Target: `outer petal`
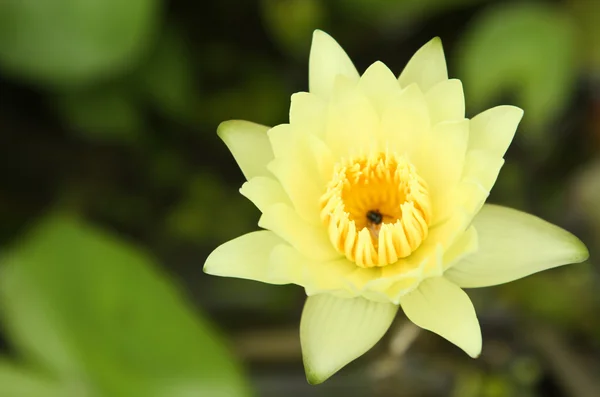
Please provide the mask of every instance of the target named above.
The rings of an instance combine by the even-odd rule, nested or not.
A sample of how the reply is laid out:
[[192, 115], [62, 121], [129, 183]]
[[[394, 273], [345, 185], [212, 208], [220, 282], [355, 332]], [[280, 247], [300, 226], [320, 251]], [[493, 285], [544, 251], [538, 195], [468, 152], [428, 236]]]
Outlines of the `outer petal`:
[[338, 298], [328, 294], [323, 294], [308, 297], [303, 311], [300, 328], [300, 334], [304, 364], [308, 381], [312, 384], [321, 383], [343, 367], [366, 352], [379, 341], [389, 328], [398, 310], [398, 306], [387, 303], [379, 303], [361, 298], [346, 299]]
[[479, 250], [461, 261], [446, 272], [445, 276], [463, 288], [491, 286], [504, 283], [518, 279], [540, 271], [571, 263], [577, 263], [586, 260], [589, 255], [586, 247], [579, 239], [570, 233], [535, 216], [509, 208], [486, 204], [475, 218], [473, 222], [479, 236]]
[[289, 198], [278, 181], [272, 178], [264, 177], [256, 177], [244, 183], [240, 189], [240, 193], [253, 202], [260, 211], [264, 213], [268, 207], [276, 203], [291, 204]]
[[517, 107], [504, 105], [495, 107], [487, 110], [474, 117], [470, 122], [470, 132], [469, 150], [482, 149], [490, 152], [490, 153], [499, 157], [503, 157], [514, 136], [518, 125], [523, 115], [523, 110]]
[[430, 116], [432, 124], [436, 124], [443, 121], [453, 121], [465, 119], [465, 102], [463, 89], [461, 81], [457, 79], [451, 79], [449, 80], [444, 80], [437, 84], [428, 91], [426, 95], [426, 99], [429, 106]]
[[467, 119], [459, 121], [451, 121], [439, 123], [434, 127], [431, 136], [425, 142], [419, 154], [411, 159], [416, 166], [419, 173], [428, 184], [430, 194], [434, 201], [433, 225], [445, 219], [441, 216], [446, 214], [438, 208], [445, 206], [446, 195], [455, 188], [461, 179], [465, 162], [469, 131], [469, 124]]
[[393, 151], [408, 155], [412, 158], [413, 153], [420, 149], [422, 141], [429, 136], [431, 128], [428, 106], [424, 95], [416, 83], [404, 88], [393, 100], [387, 104], [381, 115], [380, 130], [378, 134], [382, 149]]
[[306, 92], [300, 92], [292, 95], [289, 115], [290, 123], [295, 130], [300, 131], [305, 134], [311, 134], [322, 137], [324, 132], [326, 117], [327, 102], [317, 95]]
[[451, 282], [442, 277], [428, 278], [420, 284], [419, 288], [401, 299], [401, 305], [407, 317], [417, 325], [438, 334], [459, 347], [472, 357], [479, 356], [482, 346], [482, 339], [481, 332], [474, 308], [467, 294]]
[[369, 67], [361, 77], [358, 86], [372, 102], [379, 113], [386, 107], [392, 97], [400, 94], [401, 88], [395, 76], [386, 65], [379, 61], [377, 61]]
[[315, 30], [311, 47], [309, 59], [309, 91], [325, 99], [329, 98], [331, 94], [336, 76], [341, 74], [353, 80], [358, 81], [359, 75], [351, 60], [342, 48], [333, 38], [323, 31]]
[[374, 132], [378, 130], [379, 126], [379, 117], [375, 108], [369, 98], [357, 88], [338, 101], [331, 103], [329, 109], [325, 135], [325, 141], [334, 153], [340, 156], [354, 156], [363, 153], [368, 153], [371, 149], [375, 149], [377, 144], [377, 137]]
[[294, 210], [291, 206], [280, 203], [267, 207], [259, 221], [259, 226], [272, 231], [285, 240], [305, 256], [311, 259], [319, 261], [326, 261], [339, 258], [340, 254], [335, 250], [329, 239], [326, 228], [319, 226], [314, 226], [304, 221]]
[[441, 39], [438, 36], [430, 41], [418, 50], [409, 61], [400, 76], [399, 81], [402, 87], [406, 87], [412, 83], [417, 83], [423, 92], [427, 91], [436, 84], [444, 80], [448, 79], [446, 64]]
[[269, 176], [266, 166], [274, 157], [267, 134], [269, 127], [247, 121], [239, 120], [232, 120], [221, 123], [218, 128], [217, 133], [227, 146], [238, 164], [247, 180], [257, 176]]
[[[279, 276], [287, 273], [282, 267], [295, 265], [287, 263], [278, 264], [277, 275], [276, 277], [272, 271], [270, 257], [272, 252], [275, 247], [285, 243], [271, 231], [258, 231], [247, 234], [225, 243], [218, 247], [210, 254], [205, 263], [204, 268], [205, 273], [217, 276], [232, 277], [247, 279], [273, 284], [288, 284], [290, 281]], [[291, 273], [295, 269], [288, 269]]]

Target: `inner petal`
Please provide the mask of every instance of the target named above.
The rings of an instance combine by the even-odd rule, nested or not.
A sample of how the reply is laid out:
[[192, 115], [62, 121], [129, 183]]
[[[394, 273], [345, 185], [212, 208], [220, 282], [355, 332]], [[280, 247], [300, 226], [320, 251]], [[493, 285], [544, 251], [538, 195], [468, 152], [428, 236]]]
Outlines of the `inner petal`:
[[432, 209], [427, 184], [419, 175], [414, 165], [404, 156], [380, 152], [373, 155], [344, 159], [335, 166], [333, 177], [329, 183], [326, 193], [321, 197], [321, 219], [327, 227], [330, 239], [335, 248], [360, 267], [379, 267], [388, 265], [408, 256], [419, 247], [427, 235], [432, 218]]

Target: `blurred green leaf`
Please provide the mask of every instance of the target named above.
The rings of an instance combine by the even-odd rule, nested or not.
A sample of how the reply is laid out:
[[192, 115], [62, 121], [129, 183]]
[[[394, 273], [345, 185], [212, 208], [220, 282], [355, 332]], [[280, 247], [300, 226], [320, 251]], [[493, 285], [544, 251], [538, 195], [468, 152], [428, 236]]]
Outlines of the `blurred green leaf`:
[[[10, 397], [65, 397], [76, 396], [63, 387], [57, 382], [50, 379], [43, 378], [38, 375], [25, 370], [11, 363], [4, 359], [0, 358], [0, 395]], [[85, 396], [78, 394], [79, 397]]]
[[206, 320], [194, 314], [176, 290], [155, 267], [152, 260], [144, 253], [105, 233], [72, 219], [56, 215], [47, 219], [35, 228], [4, 260], [0, 275], [0, 288], [3, 320], [9, 337], [30, 361], [42, 363], [67, 385], [79, 383], [82, 391], [77, 397], [87, 394], [116, 397], [178, 397], [199, 396], [232, 397], [248, 395], [247, 387], [236, 364], [223, 346], [221, 339]]
[[325, 10], [321, 0], [262, 0], [262, 15], [266, 26], [270, 31], [272, 35], [282, 48], [286, 50], [291, 54], [295, 56], [305, 58], [308, 53], [311, 41], [312, 34], [315, 29], [322, 27], [325, 17]]
[[146, 49], [152, 37], [158, 21], [161, 0], [77, 0], [30, 1], [26, 0], [1, 0], [0, 5], [0, 67], [7, 73], [47, 86], [71, 86], [88, 84], [124, 71], [135, 63]]
[[124, 142], [131, 143], [138, 140], [144, 127], [144, 114], [135, 96], [123, 85], [109, 87], [105, 86], [80, 92], [79, 91], [66, 93], [56, 99], [55, 106], [73, 132], [90, 141], [107, 142]]
[[191, 59], [191, 53], [181, 32], [171, 26], [162, 33], [151, 54], [149, 59], [141, 65], [141, 69], [136, 73], [139, 73], [139, 91], [143, 93], [149, 102], [165, 115], [181, 121], [192, 121], [196, 119], [199, 107], [196, 90], [197, 90]]
[[474, 108], [481, 109], [491, 104], [502, 94], [509, 92], [517, 94], [517, 104], [525, 110], [524, 123], [531, 127], [527, 137], [539, 144], [546, 142], [555, 142], [553, 138], [543, 134], [550, 129], [543, 128], [563, 111], [564, 106], [569, 102], [577, 72], [577, 40], [575, 23], [564, 12], [550, 4], [536, 3], [511, 3], [492, 7], [477, 16], [475, 21], [465, 34], [459, 46], [461, 50], [458, 63], [468, 100]]

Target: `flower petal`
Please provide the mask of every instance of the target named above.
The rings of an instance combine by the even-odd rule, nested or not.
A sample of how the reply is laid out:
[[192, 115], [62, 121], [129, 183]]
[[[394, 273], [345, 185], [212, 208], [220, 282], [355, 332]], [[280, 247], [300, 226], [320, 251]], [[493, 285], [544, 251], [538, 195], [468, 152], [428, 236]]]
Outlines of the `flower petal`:
[[459, 121], [451, 121], [439, 123], [434, 126], [431, 136], [426, 139], [419, 154], [411, 159], [417, 168], [418, 172], [428, 184], [430, 196], [433, 200], [433, 225], [445, 219], [440, 216], [445, 213], [437, 207], [444, 207], [447, 194], [455, 188], [461, 179], [465, 162], [469, 131], [469, 124], [467, 119]]
[[427, 92], [431, 87], [444, 80], [448, 79], [445, 56], [443, 50], [441, 39], [437, 37], [431, 40], [417, 51], [410, 60], [399, 77], [400, 87], [406, 87], [412, 83], [417, 83], [423, 92]]
[[273, 154], [267, 134], [269, 127], [247, 121], [239, 120], [229, 120], [221, 123], [218, 127], [217, 132], [218, 136], [222, 139], [234, 157], [247, 180], [257, 176], [269, 176], [266, 166], [273, 158]]
[[482, 338], [480, 328], [473, 305], [467, 294], [454, 284], [443, 277], [436, 277], [423, 280], [418, 289], [401, 298], [401, 306], [408, 318], [420, 327], [438, 334], [462, 349], [473, 358], [479, 356], [482, 346]]
[[518, 125], [523, 115], [523, 110], [517, 107], [504, 105], [495, 107], [487, 110], [474, 117], [470, 122], [470, 133], [469, 150], [482, 149], [490, 152], [499, 157], [503, 157], [514, 136]]
[[320, 177], [311, 172], [311, 167], [307, 167], [304, 163], [299, 162], [292, 154], [289, 159], [278, 158], [268, 164], [268, 168], [276, 177], [293, 204], [295, 209], [302, 218], [313, 225], [321, 224], [319, 200], [324, 191], [324, 187], [320, 185]]
[[321, 383], [349, 363], [365, 353], [381, 339], [390, 326], [398, 310], [398, 306], [387, 303], [379, 303], [361, 298], [346, 299], [335, 297], [329, 294], [322, 294], [308, 297], [303, 310], [300, 328], [300, 334], [304, 364], [308, 381], [312, 384], [317, 384]]
[[272, 231], [285, 240], [306, 257], [318, 261], [327, 261], [339, 258], [341, 256], [334, 248], [329, 239], [327, 231], [324, 227], [311, 225], [307, 223], [288, 205], [278, 203], [271, 206], [267, 207], [259, 221], [259, 226]]
[[463, 88], [461, 81], [457, 79], [452, 79], [448, 80], [444, 80], [435, 85], [427, 92], [426, 97], [429, 107], [431, 121], [434, 125], [443, 121], [450, 121], [461, 120], [465, 118], [465, 102]]
[[299, 131], [304, 134], [311, 134], [322, 137], [324, 133], [325, 123], [326, 119], [325, 115], [327, 107], [326, 102], [320, 97], [314, 94], [306, 92], [300, 92], [292, 95], [289, 115], [290, 123], [295, 131]]
[[359, 89], [355, 89], [338, 100], [331, 103], [329, 109], [325, 135], [325, 141], [334, 153], [341, 157], [350, 156], [354, 156], [363, 153], [368, 153], [371, 149], [375, 149], [377, 144], [377, 139], [376, 132], [379, 127], [379, 117], [372, 103]]
[[463, 288], [492, 286], [519, 279], [540, 271], [567, 264], [585, 261], [589, 255], [586, 247], [579, 239], [570, 233], [535, 216], [509, 208], [486, 204], [474, 219], [473, 224], [477, 231], [479, 240], [479, 250], [456, 264], [446, 272], [445, 276]]
[[407, 155], [412, 158], [412, 153], [416, 151], [420, 148], [422, 140], [430, 134], [431, 125], [429, 117], [429, 112], [426, 100], [424, 95], [417, 84], [412, 84], [405, 88], [393, 99], [387, 104], [381, 116], [380, 129], [378, 133], [378, 138], [382, 149], [396, 152]]
[[251, 179], [243, 184], [240, 189], [240, 193], [250, 200], [261, 212], [265, 212], [268, 207], [276, 203], [291, 204], [289, 198], [278, 181], [272, 178], [259, 176]]
[[[273, 250], [278, 245], [285, 244], [283, 240], [276, 236], [273, 232], [267, 231], [257, 231], [239, 237], [229, 241], [216, 248], [208, 257], [206, 261], [203, 269], [205, 273], [217, 276], [231, 277], [254, 280], [266, 283], [275, 284], [287, 284], [291, 282], [276, 275], [271, 270], [272, 266], [270, 258]], [[282, 263], [276, 265], [283, 267], [290, 267], [296, 264]], [[286, 272], [281, 269], [277, 269], [277, 274], [285, 274]], [[287, 269], [291, 272], [296, 272], [296, 269]]]
[[341, 74], [353, 80], [358, 81], [359, 75], [351, 60], [343, 49], [333, 38], [323, 31], [315, 30], [312, 42], [309, 59], [309, 91], [325, 99], [329, 98], [331, 94], [336, 76]]
[[386, 65], [379, 61], [370, 66], [361, 77], [358, 86], [371, 101], [374, 106], [380, 114], [389, 102], [390, 98], [399, 94], [401, 90], [400, 85], [393, 73]]

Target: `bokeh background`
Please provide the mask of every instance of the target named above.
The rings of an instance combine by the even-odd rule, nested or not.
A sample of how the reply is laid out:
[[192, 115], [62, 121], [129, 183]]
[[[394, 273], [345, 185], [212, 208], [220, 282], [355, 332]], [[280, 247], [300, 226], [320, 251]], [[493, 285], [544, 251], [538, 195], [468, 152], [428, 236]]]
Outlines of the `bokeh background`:
[[[227, 0], [202, 2], [191, 0], [0, 0], [0, 397], [185, 397], [308, 396], [591, 397], [600, 395], [600, 277], [597, 260], [600, 249], [600, 2], [593, 0], [529, 1], [438, 0]], [[211, 277], [201, 273], [206, 255], [221, 242], [257, 229], [258, 211], [237, 192], [244, 178], [215, 131], [219, 121], [244, 118], [268, 125], [286, 122], [290, 94], [307, 89], [307, 64], [311, 33], [317, 27], [329, 32], [343, 45], [361, 71], [379, 59], [399, 74], [413, 52], [436, 35], [442, 37], [451, 76], [463, 80], [469, 117], [497, 104], [516, 104], [526, 112], [490, 201], [532, 212], [577, 234], [590, 247], [591, 261], [545, 272], [504, 286], [469, 291], [482, 323], [485, 349], [476, 361], [436, 335], [415, 330], [401, 313], [388, 335], [371, 351], [318, 388], [305, 382], [297, 331], [304, 297], [301, 287], [265, 285], [249, 281]]]

